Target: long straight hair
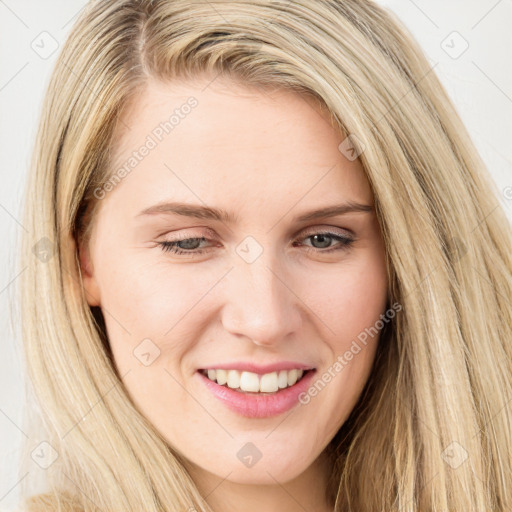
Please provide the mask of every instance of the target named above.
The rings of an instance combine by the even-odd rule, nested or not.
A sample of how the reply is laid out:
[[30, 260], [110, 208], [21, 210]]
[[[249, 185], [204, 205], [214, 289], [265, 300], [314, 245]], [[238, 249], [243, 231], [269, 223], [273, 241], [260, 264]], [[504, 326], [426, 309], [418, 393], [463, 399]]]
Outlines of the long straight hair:
[[211, 511], [175, 451], [133, 405], [115, 371], [101, 313], [87, 304], [82, 284], [77, 251], [78, 241], [88, 239], [98, 203], [96, 190], [107, 182], [113, 171], [110, 159], [123, 108], [142, 91], [149, 78], [169, 83], [174, 80], [222, 74], [249, 86], [285, 88], [313, 96], [326, 107], [334, 126], [357, 142], [359, 157], [374, 194], [377, 214], [386, 245], [390, 301], [403, 307], [381, 339], [370, 378], [355, 409], [328, 446], [334, 469], [326, 492], [337, 512], [512, 511], [511, 407], [512, 387], [512, 231], [499, 201], [499, 193], [440, 82], [415, 40], [393, 14], [367, 0], [209, 0], [91, 0], [81, 13], [59, 55], [45, 97], [27, 185], [24, 222], [28, 229], [21, 246], [20, 296], [25, 364], [44, 428], [44, 437], [59, 456], [46, 470], [50, 489], [26, 497], [25, 505], [29, 511]]

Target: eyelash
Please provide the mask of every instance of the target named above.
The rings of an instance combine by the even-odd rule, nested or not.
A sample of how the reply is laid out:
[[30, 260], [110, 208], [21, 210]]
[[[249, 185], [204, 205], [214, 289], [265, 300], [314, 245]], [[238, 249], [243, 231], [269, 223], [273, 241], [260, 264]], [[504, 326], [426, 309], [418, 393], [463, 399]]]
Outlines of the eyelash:
[[[316, 235], [326, 236], [334, 239], [340, 242], [336, 247], [324, 250], [315, 248], [308, 246], [304, 246], [308, 252], [311, 251], [322, 254], [335, 252], [349, 249], [355, 240], [352, 238], [338, 235], [338, 234], [327, 231], [318, 231], [310, 234], [304, 237], [305, 240]], [[207, 251], [203, 249], [196, 249], [186, 250], [176, 247], [178, 243], [186, 241], [197, 240], [203, 241], [210, 240], [205, 237], [191, 237], [169, 241], [158, 242], [163, 251], [173, 253], [179, 255], [187, 254], [200, 255]]]

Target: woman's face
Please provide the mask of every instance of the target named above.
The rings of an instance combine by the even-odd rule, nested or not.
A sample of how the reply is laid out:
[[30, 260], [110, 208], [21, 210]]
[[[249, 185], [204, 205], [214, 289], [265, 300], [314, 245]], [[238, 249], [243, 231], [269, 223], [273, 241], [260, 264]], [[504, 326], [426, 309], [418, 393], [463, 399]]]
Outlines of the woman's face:
[[[116, 367], [133, 402], [196, 474], [213, 475], [240, 483], [284, 483], [308, 472], [351, 412], [370, 374], [378, 337], [370, 338], [356, 352], [353, 342], [385, 312], [387, 293], [385, 251], [375, 212], [369, 208], [338, 213], [311, 214], [319, 210], [354, 203], [373, 207], [373, 196], [359, 160], [338, 147], [345, 139], [331, 127], [325, 114], [307, 97], [288, 91], [262, 92], [221, 79], [166, 84], [152, 82], [124, 114], [115, 149], [114, 180], [95, 192], [100, 203], [89, 246], [81, 249], [82, 271], [89, 304], [101, 306]], [[228, 384], [214, 383], [200, 371], [211, 369], [210, 376]], [[240, 380], [247, 391], [234, 391]], [[305, 379], [285, 388], [299, 376]]]

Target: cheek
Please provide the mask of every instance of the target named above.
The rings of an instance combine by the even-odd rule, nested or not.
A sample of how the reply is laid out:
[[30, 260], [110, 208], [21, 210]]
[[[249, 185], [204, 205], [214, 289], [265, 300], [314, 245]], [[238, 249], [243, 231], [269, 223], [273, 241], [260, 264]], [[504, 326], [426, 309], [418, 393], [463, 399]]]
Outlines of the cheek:
[[133, 257], [130, 262], [128, 258], [121, 264], [105, 265], [112, 270], [104, 274], [102, 281], [102, 305], [111, 315], [111, 324], [115, 323], [114, 319], [121, 323], [124, 330], [146, 336], [154, 336], [161, 338], [179, 323], [179, 319], [183, 317], [192, 306], [197, 303], [211, 284], [210, 280], [202, 278], [199, 272], [186, 271], [176, 265], [172, 266], [163, 261], [151, 261], [151, 258], [143, 258]]
[[183, 386], [186, 376], [182, 372], [181, 362], [198, 337], [202, 312], [200, 300], [211, 286], [212, 276], [208, 279], [195, 272], [194, 286], [191, 286], [191, 271], [185, 272], [168, 264], [153, 261], [149, 264], [141, 258], [134, 257], [118, 263], [113, 259], [105, 264], [101, 282], [102, 292], [102, 306], [109, 341], [116, 367], [131, 398], [139, 410], [156, 424], [169, 425], [171, 421], [190, 413], [190, 403], [183, 394]]
[[331, 438], [345, 421], [355, 405], [369, 377], [373, 363], [380, 334], [381, 316], [385, 311], [387, 299], [388, 283], [384, 260], [375, 254], [370, 254], [368, 259], [355, 261], [340, 268], [336, 274], [322, 280], [324, 284], [321, 289], [315, 285], [315, 295], [310, 297], [315, 301], [314, 310], [322, 320], [324, 339], [328, 345], [330, 355], [329, 360], [319, 373], [303, 400], [307, 407], [312, 407], [320, 425], [324, 425], [326, 438]]
[[140, 379], [142, 384], [137, 394], [144, 394], [152, 401], [152, 388], [170, 390], [179, 384], [174, 382], [167, 372], [174, 374], [181, 382], [180, 364], [198, 339], [206, 316], [205, 308], [208, 301], [202, 300], [217, 280], [208, 269], [201, 270], [199, 265], [179, 266], [164, 260], [156, 261], [152, 258], [135, 256], [130, 258], [104, 260], [100, 277], [102, 296], [102, 309], [105, 319], [110, 346], [120, 375], [130, 371], [130, 380], [134, 379], [135, 372], [141, 372]]
[[326, 337], [331, 340], [331, 347], [337, 351], [346, 350], [345, 346], [358, 336], [361, 332], [375, 324], [385, 310], [388, 292], [388, 285], [385, 264], [383, 259], [374, 254], [368, 254], [366, 258], [353, 259], [339, 266], [336, 272], [329, 272], [322, 279], [318, 273], [314, 279], [310, 281], [308, 303], [313, 311], [319, 316], [325, 326]]

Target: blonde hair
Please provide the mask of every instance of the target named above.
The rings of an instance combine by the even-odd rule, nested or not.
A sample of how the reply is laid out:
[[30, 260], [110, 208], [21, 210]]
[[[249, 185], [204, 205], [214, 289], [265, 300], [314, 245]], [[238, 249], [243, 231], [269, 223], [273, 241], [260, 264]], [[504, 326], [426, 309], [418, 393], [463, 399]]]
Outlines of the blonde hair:
[[[27, 187], [24, 223], [28, 231], [22, 242], [21, 308], [25, 364], [38, 402], [47, 440], [60, 456], [47, 470], [51, 490], [25, 498], [30, 511], [210, 511], [178, 455], [131, 402], [114, 367], [100, 311], [87, 305], [81, 280], [76, 244], [86, 239], [95, 216], [94, 190], [109, 180], [111, 151], [124, 107], [142, 91], [149, 76], [164, 81], [222, 74], [249, 86], [276, 86], [314, 95], [324, 105], [341, 133], [355, 135], [362, 164], [374, 193], [376, 208], [387, 249], [390, 301], [403, 307], [381, 338], [372, 374], [357, 405], [328, 447], [333, 459], [332, 479], [326, 492], [337, 512], [512, 511], [511, 407], [506, 405], [512, 394], [512, 235], [495, 186], [446, 93], [416, 42], [395, 16], [368, 0], [241, 0], [200, 2], [180, 0], [101, 0], [88, 3], [59, 54], [45, 99]], [[37, 259], [32, 251], [40, 243], [50, 250]]]

